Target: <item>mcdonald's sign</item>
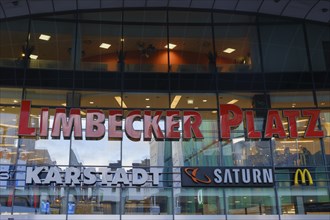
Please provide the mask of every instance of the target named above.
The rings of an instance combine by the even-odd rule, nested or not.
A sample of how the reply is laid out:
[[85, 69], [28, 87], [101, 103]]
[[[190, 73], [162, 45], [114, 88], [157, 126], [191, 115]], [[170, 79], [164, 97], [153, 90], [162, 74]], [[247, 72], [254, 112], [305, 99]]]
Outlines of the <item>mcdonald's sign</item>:
[[301, 180], [301, 184], [306, 184], [306, 177], [307, 175], [309, 185], [313, 185], [313, 180], [311, 175], [309, 171], [310, 170], [305, 169], [301, 170], [302, 169], [297, 169], [295, 173], [294, 180], [294, 185], [299, 185], [299, 176]]

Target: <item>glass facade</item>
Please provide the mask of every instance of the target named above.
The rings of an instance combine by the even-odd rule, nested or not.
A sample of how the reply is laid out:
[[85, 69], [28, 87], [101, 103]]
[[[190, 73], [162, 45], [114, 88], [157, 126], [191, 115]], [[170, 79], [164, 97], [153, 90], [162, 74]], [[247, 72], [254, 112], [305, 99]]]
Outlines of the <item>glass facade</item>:
[[[0, 218], [31, 219], [219, 219], [225, 220], [254, 219], [328, 219], [330, 212], [330, 44], [329, 25], [295, 20], [287, 22], [258, 15], [225, 14], [220, 12], [176, 10], [139, 10], [133, 9], [31, 17], [0, 21]], [[229, 167], [234, 169], [266, 167], [274, 171], [274, 185], [257, 187], [187, 187], [182, 185], [181, 167], [206, 168]], [[264, 134], [268, 109], [276, 110], [286, 133], [285, 138], [279, 137], [253, 139], [247, 137], [248, 130], [245, 119], [231, 130], [229, 139], [221, 138], [220, 104], [234, 104], [246, 111], [254, 111], [254, 128]], [[61, 108], [67, 117], [71, 108], [78, 108], [80, 112], [82, 138], [52, 137], [56, 112]], [[304, 137], [310, 118], [300, 115], [296, 121], [298, 138], [289, 137], [290, 128], [287, 117], [282, 116], [282, 110], [294, 110], [301, 111], [307, 109], [320, 109], [314, 130], [322, 129], [326, 136], [319, 138]], [[18, 135], [21, 108], [23, 99], [32, 102], [28, 126], [41, 129], [41, 108], [49, 108], [49, 125], [44, 136], [38, 132], [34, 138]], [[165, 117], [171, 111], [179, 122], [173, 131], [180, 133], [178, 139], [156, 138], [155, 130], [150, 133], [141, 117], [161, 115], [157, 123], [159, 132], [164, 135], [169, 131]], [[185, 111], [196, 111], [203, 119], [199, 127], [203, 136], [202, 140], [183, 139], [184, 124], [182, 118]], [[88, 113], [96, 110], [104, 114], [105, 135], [95, 138], [86, 138]], [[57, 175], [73, 175], [76, 169], [84, 176], [89, 171], [96, 174], [93, 184], [56, 184]], [[147, 179], [145, 184], [126, 184], [126, 174], [142, 168], [146, 172], [160, 172], [158, 185]], [[42, 182], [54, 178], [47, 186], [26, 183], [27, 170], [31, 168], [46, 167], [48, 174], [39, 174]], [[113, 139], [107, 136], [113, 122], [110, 110], [123, 113], [115, 130], [123, 134], [122, 138]], [[133, 120], [132, 129], [141, 137], [134, 141], [127, 125], [128, 117], [135, 111], [142, 114]], [[301, 170], [307, 183], [296, 182], [297, 170]], [[135, 182], [142, 181], [144, 174], [139, 174]], [[312, 181], [308, 179], [305, 169], [309, 171]], [[118, 184], [110, 182], [120, 179]], [[71, 174], [63, 173], [70, 169]], [[127, 181], [132, 182], [130, 174]], [[92, 131], [98, 131], [97, 125]], [[95, 116], [94, 121], [101, 119]]]

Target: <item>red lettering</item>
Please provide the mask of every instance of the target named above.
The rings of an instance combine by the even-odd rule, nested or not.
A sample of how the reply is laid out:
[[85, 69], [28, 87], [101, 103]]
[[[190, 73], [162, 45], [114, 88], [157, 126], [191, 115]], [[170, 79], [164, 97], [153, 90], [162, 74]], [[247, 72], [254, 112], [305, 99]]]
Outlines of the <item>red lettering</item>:
[[35, 136], [36, 134], [36, 128], [33, 128], [29, 127], [29, 118], [31, 106], [31, 101], [25, 100], [24, 99], [21, 103], [21, 107], [19, 123], [18, 131], [18, 135], [23, 136]]
[[325, 136], [323, 135], [325, 135], [323, 130], [315, 130], [315, 127], [317, 127], [317, 121], [319, 117], [320, 113], [320, 110], [311, 109], [309, 110], [303, 110], [302, 112], [302, 116], [310, 117], [309, 118], [309, 122], [307, 127], [305, 133], [304, 137], [307, 138], [320, 138]]
[[[122, 110], [110, 110], [109, 112], [108, 129], [108, 137], [109, 139], [113, 139], [122, 140], [122, 118], [123, 114]], [[116, 120], [119, 118], [120, 118], [120, 120]]]
[[170, 139], [171, 140], [179, 140], [180, 138], [180, 132], [178, 131], [179, 125], [179, 121], [176, 120], [179, 118], [179, 111], [173, 110], [169, 110], [171, 111], [166, 111], [166, 138]]
[[256, 131], [255, 129], [254, 122], [254, 112], [250, 110], [249, 110], [245, 112], [246, 122], [247, 130], [247, 134], [248, 138], [254, 139], [258, 139], [262, 137], [262, 135], [260, 131]]
[[243, 119], [243, 113], [241, 109], [237, 106], [232, 104], [221, 104], [220, 107], [220, 111], [221, 131], [221, 138], [230, 138], [230, 131], [232, 127], [236, 127], [239, 126]]
[[192, 138], [192, 134], [194, 135], [195, 139], [203, 139], [203, 136], [199, 128], [202, 122], [202, 120], [201, 116], [198, 112], [192, 111], [184, 111], [183, 122], [183, 139], [188, 140]]
[[298, 116], [299, 118], [300, 114], [299, 110], [284, 110], [283, 113], [284, 116], [288, 118], [288, 123], [289, 137], [292, 138], [297, 138], [298, 136], [298, 134], [296, 120]]
[[65, 139], [69, 139], [71, 137], [72, 129], [74, 129], [74, 135], [75, 139], [81, 139], [82, 137], [82, 129], [81, 122], [80, 109], [78, 109], [74, 108], [70, 110], [69, 120], [67, 120], [66, 114], [66, 110], [63, 108], [60, 108], [56, 109], [55, 114], [53, 125], [52, 132], [51, 134], [52, 138], [60, 138], [60, 134], [61, 128], [62, 125], [63, 132], [63, 136]]
[[105, 116], [102, 110], [87, 110], [86, 121], [86, 139], [101, 139], [104, 137], [105, 133], [105, 128], [104, 124], [105, 120]]
[[162, 111], [156, 111], [153, 117], [151, 115], [151, 111], [145, 111], [144, 114], [144, 141], [150, 141], [151, 139], [152, 133], [153, 133], [155, 140], [159, 141], [164, 139], [164, 135], [160, 128], [158, 122], [159, 124], [160, 118], [161, 120]]
[[264, 138], [269, 138], [273, 137], [274, 134], [277, 134], [279, 138], [285, 138], [286, 136], [286, 135], [281, 119], [278, 111], [276, 110], [269, 110], [267, 116], [267, 118]]
[[48, 123], [49, 113], [49, 109], [47, 108], [42, 108], [41, 111], [40, 118], [41, 116], [40, 123], [40, 137], [46, 138], [48, 137], [49, 121]]
[[139, 141], [141, 137], [141, 131], [138, 131], [134, 129], [133, 125], [134, 121], [142, 119], [141, 118], [141, 111], [137, 110], [136, 110], [129, 112], [129, 113], [126, 118], [125, 123], [125, 131], [128, 138], [135, 141]]

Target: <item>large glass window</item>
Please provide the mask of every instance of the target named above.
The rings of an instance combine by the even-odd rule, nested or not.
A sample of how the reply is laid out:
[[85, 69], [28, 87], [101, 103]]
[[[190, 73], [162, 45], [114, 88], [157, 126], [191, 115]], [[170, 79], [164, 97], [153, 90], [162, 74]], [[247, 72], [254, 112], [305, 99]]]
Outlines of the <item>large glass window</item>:
[[308, 71], [308, 66], [306, 50], [304, 40], [303, 29], [303, 25], [260, 25], [261, 45], [263, 57], [263, 64], [265, 72], [289, 72]]
[[226, 197], [227, 209], [228, 219], [231, 219], [229, 215], [273, 215], [277, 213], [276, 208], [276, 203], [274, 190], [271, 188], [242, 188], [238, 189], [230, 189], [226, 190]]
[[30, 68], [55, 69], [73, 69], [73, 62], [75, 43], [74, 39], [75, 35], [75, 22], [63, 22], [54, 20], [44, 21], [33, 20], [31, 23], [31, 33], [29, 37], [29, 44], [27, 49], [26, 47], [26, 56], [30, 55], [28, 64]]
[[216, 54], [215, 61], [216, 59], [217, 71], [220, 72], [260, 72], [260, 62], [257, 36], [256, 27], [247, 25], [243, 26], [219, 26], [215, 25], [214, 29]]
[[314, 24], [307, 24], [306, 26], [309, 48], [310, 52], [310, 56], [312, 64], [312, 69], [315, 71], [326, 71], [324, 70], [330, 71], [330, 31], [329, 27], [325, 27], [320, 25]]
[[28, 20], [21, 19], [14, 21], [7, 21], [1, 20], [0, 25], [0, 66], [17, 67], [24, 68], [24, 63], [28, 60], [24, 59], [25, 55], [24, 49], [25, 50], [27, 46], [28, 32]]

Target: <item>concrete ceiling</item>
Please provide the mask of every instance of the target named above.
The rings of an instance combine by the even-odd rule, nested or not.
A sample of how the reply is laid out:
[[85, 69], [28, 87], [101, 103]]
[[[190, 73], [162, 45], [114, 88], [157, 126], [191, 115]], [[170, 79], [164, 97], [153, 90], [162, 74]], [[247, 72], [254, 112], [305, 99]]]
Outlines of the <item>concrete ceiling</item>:
[[77, 10], [103, 9], [128, 8], [142, 8], [146, 7], [159, 8], [169, 7], [171, 8], [212, 9], [216, 10], [246, 12], [282, 16], [328, 23], [330, 23], [330, 0], [0, 0], [0, 19], [46, 13], [54, 13]]

